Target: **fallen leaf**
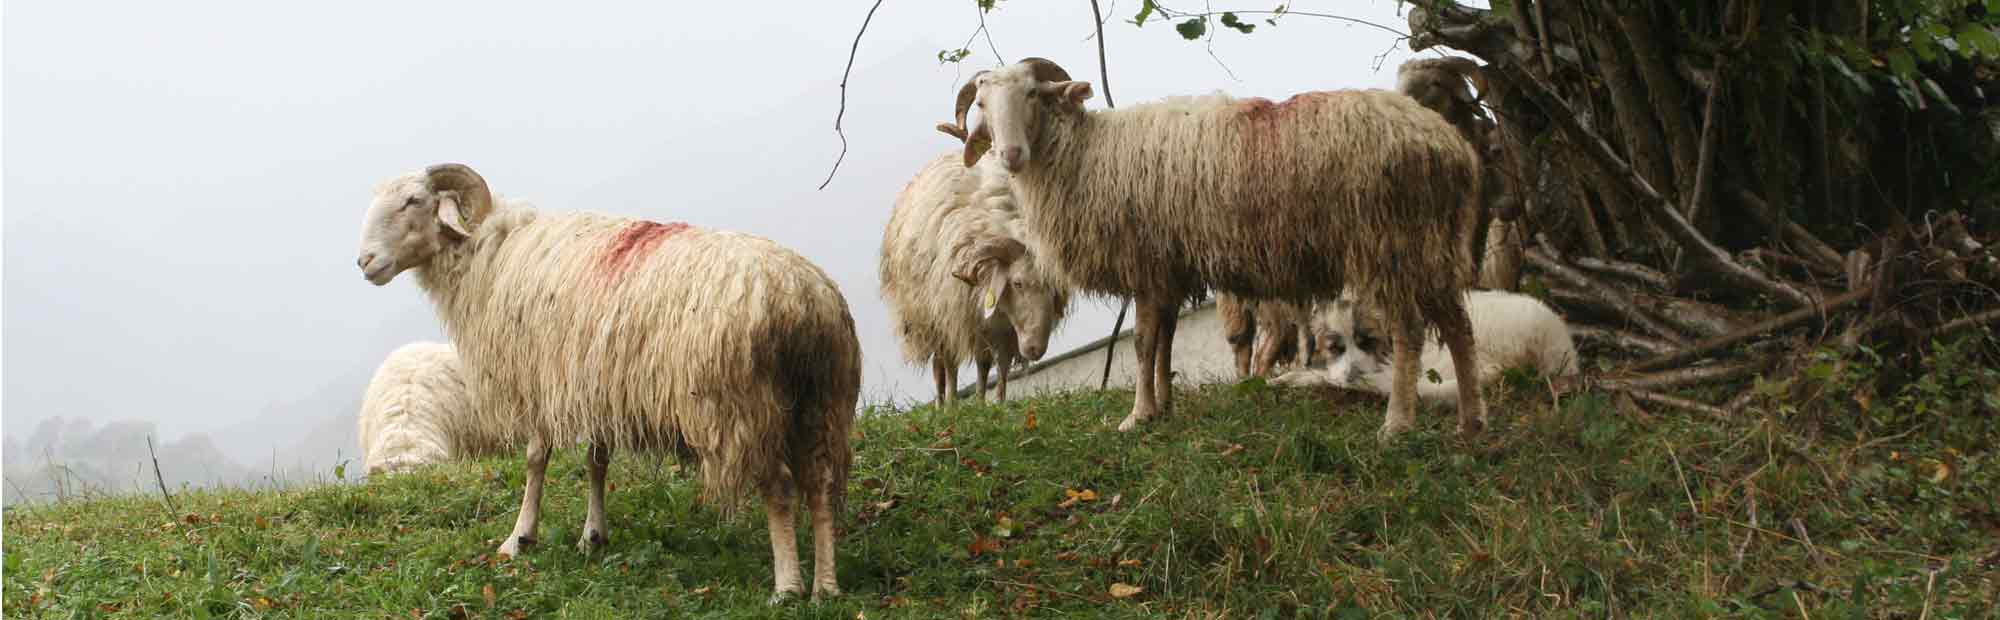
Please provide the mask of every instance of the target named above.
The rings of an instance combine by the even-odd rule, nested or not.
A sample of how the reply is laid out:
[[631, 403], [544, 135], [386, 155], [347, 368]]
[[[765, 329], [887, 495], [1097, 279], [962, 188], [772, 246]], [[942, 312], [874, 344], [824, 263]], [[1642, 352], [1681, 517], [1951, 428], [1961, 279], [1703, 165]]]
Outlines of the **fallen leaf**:
[[256, 529], [267, 529], [271, 526], [269, 520], [263, 516], [257, 516], [254, 520], [254, 525]]
[[1143, 592], [1143, 588], [1123, 583], [1113, 583], [1109, 589], [1110, 595], [1115, 599], [1123, 599], [1128, 598]]
[[886, 511], [895, 506], [897, 502], [893, 497], [892, 499], [885, 501], [873, 503], [871, 505], [877, 512]]
[[189, 524], [200, 524], [202, 521], [202, 517], [196, 514], [189, 513], [182, 519]]
[[1033, 566], [1033, 561], [1026, 559], [1017, 559], [1014, 566], [1018, 569], [1025, 569]]
[[464, 620], [470, 616], [469, 611], [463, 603], [455, 603], [447, 611], [447, 617], [451, 620]]
[[1220, 453], [1220, 456], [1226, 457], [1234, 455], [1243, 451], [1244, 447], [1241, 443], [1231, 444], [1230, 446]]
[[1938, 462], [1930, 477], [1930, 481], [1935, 484], [1943, 482], [1951, 476], [1953, 472], [1952, 468], [1948, 463]]
[[528, 618], [528, 614], [524, 610], [516, 609], [504, 614], [510, 620], [525, 620]]
[[1120, 567], [1128, 568], [1141, 566], [1142, 562], [1140, 559], [1134, 558], [1121, 560], [1116, 564]]
[[714, 589], [713, 585], [699, 587], [693, 590], [690, 593], [697, 596], [707, 596], [713, 593]]
[[1033, 431], [1039, 426], [1035, 412], [1031, 409], [1026, 414], [1023, 426], [1025, 430]]
[[1002, 550], [1002, 544], [996, 539], [992, 539], [981, 536], [976, 536], [974, 541], [968, 545], [968, 551], [972, 557], [976, 557], [984, 553], [994, 553]]
[[1058, 561], [1074, 561], [1079, 557], [1076, 553], [1072, 551], [1059, 552], [1055, 557]]
[[497, 594], [495, 588], [490, 584], [485, 584], [482, 589], [481, 592], [484, 603], [489, 609], [495, 605], [497, 598]]

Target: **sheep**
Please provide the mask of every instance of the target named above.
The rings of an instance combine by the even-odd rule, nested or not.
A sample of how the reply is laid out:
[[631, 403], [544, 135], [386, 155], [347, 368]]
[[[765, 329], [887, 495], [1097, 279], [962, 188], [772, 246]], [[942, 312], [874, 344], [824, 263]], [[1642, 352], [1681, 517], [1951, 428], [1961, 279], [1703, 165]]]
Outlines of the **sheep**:
[[427, 463], [499, 453], [504, 440], [475, 422], [470, 396], [461, 377], [461, 361], [450, 345], [436, 342], [413, 342], [395, 349], [379, 367], [367, 387], [357, 423], [362, 460], [368, 475], [392, 473]]
[[1298, 306], [1281, 300], [1247, 300], [1228, 293], [1216, 294], [1217, 307], [1224, 327], [1224, 338], [1231, 345], [1240, 379], [1254, 376], [1271, 377], [1274, 370], [1291, 365], [1310, 363], [1311, 347], [1306, 344], [1308, 335], [1304, 327], [1308, 315]]
[[[1565, 321], [1540, 300], [1528, 295], [1499, 291], [1466, 291], [1465, 302], [1478, 348], [1479, 365], [1474, 374], [1480, 384], [1490, 383], [1511, 367], [1533, 368], [1546, 377], [1573, 375], [1579, 371], [1578, 355]], [[1383, 342], [1379, 311], [1345, 296], [1327, 305], [1313, 318], [1313, 330], [1328, 366], [1322, 376], [1332, 385], [1379, 393], [1388, 393], [1392, 383], [1384, 368], [1388, 355]], [[1452, 404], [1450, 397], [1467, 375], [1457, 371], [1453, 360], [1433, 338], [1425, 340], [1419, 362], [1426, 376], [1436, 372], [1437, 380], [1420, 379], [1417, 392], [1421, 399]]]
[[412, 269], [458, 350], [480, 424], [528, 438], [525, 489], [516, 525], [497, 552], [512, 557], [534, 542], [551, 439], [588, 438], [589, 509], [577, 547], [586, 553], [605, 544], [604, 481], [612, 449], [669, 449], [696, 457], [706, 492], [727, 502], [752, 485], [764, 499], [774, 560], [774, 602], [801, 594], [792, 499], [801, 495], [811, 510], [815, 542], [813, 597], [836, 595], [834, 520], [841, 508], [852, 458], [848, 437], [859, 393], [861, 356], [848, 303], [821, 268], [776, 243], [755, 236], [597, 214], [543, 212], [524, 202], [495, 199], [482, 176], [463, 164], [439, 164], [379, 184], [364, 221], [358, 267], [377, 287]]
[[882, 240], [878, 272], [882, 293], [908, 363], [931, 366], [940, 407], [954, 399], [959, 366], [970, 358], [977, 363], [980, 398], [985, 398], [987, 369], [999, 363], [998, 399], [1004, 400], [1011, 367], [1016, 359], [1038, 360], [1045, 354], [1049, 335], [1064, 316], [1068, 303], [1067, 288], [1047, 277], [1021, 239], [1023, 233], [1003, 169], [995, 161], [970, 169], [958, 163], [959, 155], [950, 152], [929, 162], [897, 197]]
[[[1464, 210], [1478, 205], [1482, 176], [1476, 151], [1443, 118], [1402, 94], [1377, 90], [1311, 91], [1277, 104], [1261, 98], [1181, 97], [1113, 110], [1083, 110], [1093, 88], [1046, 59], [1032, 58], [973, 76], [956, 97], [954, 124], [939, 127], [964, 142], [963, 164], [970, 166], [989, 150], [1000, 154], [1030, 232], [1031, 252], [1056, 266], [1077, 289], [1133, 297], [1135, 304], [1137, 373], [1133, 409], [1118, 426], [1122, 431], [1172, 409], [1171, 360], [1177, 305], [1203, 289], [1304, 303], [1333, 297], [1350, 282], [1391, 311], [1396, 337], [1396, 381], [1380, 436], [1389, 440], [1413, 424], [1416, 357], [1426, 322], [1436, 327], [1463, 368], [1476, 367], [1471, 330], [1457, 290], [1469, 265], [1460, 248]], [[1478, 392], [1468, 380], [1461, 392], [1459, 428], [1476, 432], [1486, 416]], [[978, 125], [967, 131], [967, 111], [978, 102]]]

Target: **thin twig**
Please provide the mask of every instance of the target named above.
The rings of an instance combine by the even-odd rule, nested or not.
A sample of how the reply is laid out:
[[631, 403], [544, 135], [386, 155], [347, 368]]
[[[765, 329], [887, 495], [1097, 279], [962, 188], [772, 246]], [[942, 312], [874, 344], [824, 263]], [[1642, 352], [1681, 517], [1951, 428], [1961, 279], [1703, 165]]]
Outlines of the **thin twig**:
[[164, 482], [154, 446], [152, 435], [148, 433], [147, 438], [148, 448], [155, 472], [156, 480], [170, 513], [169, 518], [176, 518], [179, 512]]
[[841, 142], [841, 150], [827, 177], [817, 189], [822, 190], [830, 183], [844, 159], [848, 146], [842, 127], [845, 108], [845, 94], [853, 63], [858, 52], [858, 47], [867, 27], [876, 11], [882, 3], [882, 0], [876, 0], [867, 14], [854, 39], [839, 88], [840, 92], [840, 102], [834, 125], [835, 131]]
[[975, 35], [983, 33], [986, 41], [994, 57], [995, 64], [1005, 64], [1004, 58], [997, 50], [990, 33], [984, 20], [985, 8], [979, 6], [978, 3], [974, 3], [979, 24], [979, 28]]
[[[1100, 79], [1107, 107], [1115, 108], [1108, 77], [1108, 69], [1106, 49], [1102, 26], [1105, 18], [1103, 13], [1099, 11], [1097, 0], [1091, 0], [1095, 34], [1100, 66]], [[1112, 365], [1118, 333], [1122, 330], [1122, 325], [1131, 302], [1131, 298], [1123, 298], [1106, 346], [1105, 363], [1100, 381], [1100, 390], [1108, 388], [1108, 380]]]
[[1801, 308], [1731, 333], [1704, 340], [1682, 350], [1639, 363], [1631, 367], [1634, 372], [1669, 367], [1689, 361], [1736, 344], [1754, 337], [1789, 328], [1812, 319], [1823, 319], [1831, 313], [1865, 299], [1872, 294], [1872, 287], [1848, 292], [1826, 300], [1823, 304]]
[[1109, 601], [1085, 595], [1057, 590], [1038, 585], [991, 578], [989, 581], [997, 584], [1023, 588], [1040, 592], [1070, 597], [1098, 604], [1108, 604]]

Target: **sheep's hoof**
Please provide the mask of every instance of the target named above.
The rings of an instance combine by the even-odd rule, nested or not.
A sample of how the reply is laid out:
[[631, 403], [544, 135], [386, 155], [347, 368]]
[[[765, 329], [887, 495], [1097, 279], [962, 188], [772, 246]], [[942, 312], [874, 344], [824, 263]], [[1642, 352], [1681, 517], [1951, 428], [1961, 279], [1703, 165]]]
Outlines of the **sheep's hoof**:
[[502, 558], [509, 558], [518, 557], [523, 549], [530, 548], [536, 544], [536, 539], [528, 536], [510, 536], [497, 550], [496, 554]]
[[585, 555], [589, 555], [597, 548], [603, 547], [608, 544], [608, 536], [604, 534], [601, 530], [594, 528], [586, 528], [584, 533], [577, 543], [577, 549]]
[[1380, 443], [1387, 444], [1391, 443], [1408, 430], [1408, 423], [1386, 423], [1378, 432], [1378, 440]]
[[1478, 434], [1483, 431], [1486, 425], [1486, 420], [1482, 418], [1469, 418], [1461, 419], [1456, 430], [1460, 435], [1469, 436]]
[[1136, 413], [1133, 413], [1124, 418], [1116, 429], [1121, 432], [1128, 432], [1134, 430], [1138, 425], [1139, 419]]
[[776, 606], [787, 605], [802, 598], [802, 592], [794, 586], [794, 588], [777, 590], [771, 595], [767, 601], [769, 605]]
[[840, 596], [841, 592], [839, 587], [836, 584], [829, 582], [823, 583], [815, 583], [813, 588], [812, 599], [816, 602]]

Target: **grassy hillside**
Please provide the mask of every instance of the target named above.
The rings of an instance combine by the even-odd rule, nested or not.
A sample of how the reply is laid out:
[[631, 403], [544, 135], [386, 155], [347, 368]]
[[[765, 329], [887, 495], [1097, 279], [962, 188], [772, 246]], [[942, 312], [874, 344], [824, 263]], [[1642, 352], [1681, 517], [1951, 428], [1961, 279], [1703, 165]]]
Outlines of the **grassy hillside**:
[[1270, 389], [1257, 382], [1182, 392], [1179, 415], [1130, 436], [1109, 430], [1129, 406], [1130, 392], [1085, 393], [950, 411], [884, 412], [861, 421], [839, 573], [847, 594], [829, 603], [768, 607], [769, 557], [760, 508], [720, 515], [671, 461], [621, 457], [613, 471], [611, 546], [588, 558], [572, 547], [583, 515], [580, 451], [564, 450], [552, 466], [540, 547], [519, 559], [498, 562], [489, 554], [511, 525], [522, 473], [519, 458], [463, 463], [368, 482], [264, 493], [209, 491], [181, 496], [172, 515], [155, 495], [8, 510], [5, 521], [5, 617], [381, 617], [410, 618], [809, 617], [827, 618], [1084, 616], [1097, 617], [1648, 617], [1993, 618], [2000, 589], [2000, 482], [1989, 368], [1978, 382], [1946, 386], [1917, 404], [1954, 410], [1909, 422], [1901, 436], [1882, 436], [1839, 415], [1772, 406], [1768, 417], [1716, 422], [1667, 411], [1638, 412], [1595, 393], [1567, 397], [1558, 408], [1533, 388], [1495, 395], [1496, 430], [1469, 441], [1452, 437], [1444, 412], [1426, 412], [1423, 428], [1391, 448], [1375, 444], [1381, 401]]

